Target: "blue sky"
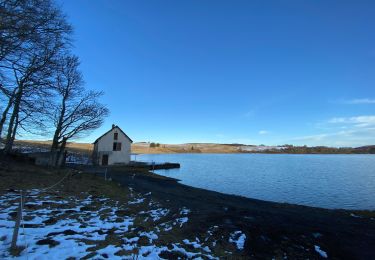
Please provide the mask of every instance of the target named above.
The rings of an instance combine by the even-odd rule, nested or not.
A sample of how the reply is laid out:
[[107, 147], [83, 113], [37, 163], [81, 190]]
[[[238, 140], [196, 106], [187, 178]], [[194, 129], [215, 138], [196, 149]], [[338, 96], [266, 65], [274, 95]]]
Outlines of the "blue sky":
[[107, 104], [111, 112], [103, 127], [81, 141], [92, 141], [114, 123], [119, 125], [134, 141], [154, 141], [164, 143], [207, 142], [259, 144], [274, 145], [280, 144], [348, 146], [375, 144], [375, 1], [160, 1], [66, 0], [59, 2], [75, 29], [75, 52], [80, 58], [87, 88], [106, 91], [102, 101]]

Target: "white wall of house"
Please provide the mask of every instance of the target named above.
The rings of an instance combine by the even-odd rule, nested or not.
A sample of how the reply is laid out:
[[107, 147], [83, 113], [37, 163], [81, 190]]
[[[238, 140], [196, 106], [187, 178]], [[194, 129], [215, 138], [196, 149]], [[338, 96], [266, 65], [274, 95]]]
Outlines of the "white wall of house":
[[[99, 139], [95, 145], [94, 150], [96, 154], [99, 165], [102, 165], [102, 158], [104, 154], [108, 155], [108, 165], [119, 164], [127, 164], [130, 162], [131, 150], [131, 141], [128, 137], [124, 135], [122, 131], [116, 126], [110, 131]], [[115, 142], [121, 143], [121, 151], [113, 151], [113, 143]], [[118, 134], [118, 139], [115, 141], [114, 137], [115, 132]]]

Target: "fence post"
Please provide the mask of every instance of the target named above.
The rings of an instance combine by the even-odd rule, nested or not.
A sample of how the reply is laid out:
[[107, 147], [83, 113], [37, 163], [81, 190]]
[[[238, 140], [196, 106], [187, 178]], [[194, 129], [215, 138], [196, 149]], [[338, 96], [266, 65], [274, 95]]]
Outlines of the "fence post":
[[23, 198], [23, 194], [21, 189], [20, 200], [17, 216], [15, 225], [12, 239], [11, 248], [13, 250], [17, 248], [17, 241], [20, 224], [21, 218], [22, 218]]

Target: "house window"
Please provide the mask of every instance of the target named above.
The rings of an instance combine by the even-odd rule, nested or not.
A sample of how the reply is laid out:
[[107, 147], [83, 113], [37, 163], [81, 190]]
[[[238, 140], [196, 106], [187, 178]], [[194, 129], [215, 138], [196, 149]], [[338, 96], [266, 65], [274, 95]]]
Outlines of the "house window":
[[114, 133], [114, 140], [118, 140], [118, 133]]
[[119, 142], [114, 142], [113, 145], [113, 151], [121, 151], [121, 143]]

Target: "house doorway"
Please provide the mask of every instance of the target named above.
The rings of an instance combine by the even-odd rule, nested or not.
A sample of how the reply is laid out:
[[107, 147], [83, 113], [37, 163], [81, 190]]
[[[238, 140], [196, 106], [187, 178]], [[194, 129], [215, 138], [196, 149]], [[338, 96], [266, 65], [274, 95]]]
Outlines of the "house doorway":
[[102, 156], [102, 165], [104, 166], [108, 165], [108, 156], [109, 155], [105, 154], [103, 155]]

